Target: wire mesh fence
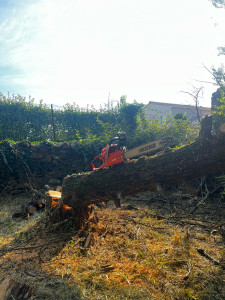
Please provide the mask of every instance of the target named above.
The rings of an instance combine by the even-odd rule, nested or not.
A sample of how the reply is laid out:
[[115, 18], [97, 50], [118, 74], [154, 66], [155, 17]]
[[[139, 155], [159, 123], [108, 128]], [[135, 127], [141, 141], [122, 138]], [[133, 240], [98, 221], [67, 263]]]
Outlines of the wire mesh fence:
[[67, 104], [62, 106], [51, 104], [44, 104], [41, 100], [39, 104], [34, 103], [34, 99], [29, 98], [27, 102], [25, 98], [18, 95], [16, 96], [6, 97], [0, 94], [0, 140], [3, 140], [7, 139], [17, 141], [27, 140], [30, 141], [64, 141], [84, 139], [91, 135], [94, 135], [98, 133], [102, 127], [101, 120], [111, 122], [113, 118], [113, 112], [104, 109], [96, 110], [90, 107], [82, 108], [75, 104]]

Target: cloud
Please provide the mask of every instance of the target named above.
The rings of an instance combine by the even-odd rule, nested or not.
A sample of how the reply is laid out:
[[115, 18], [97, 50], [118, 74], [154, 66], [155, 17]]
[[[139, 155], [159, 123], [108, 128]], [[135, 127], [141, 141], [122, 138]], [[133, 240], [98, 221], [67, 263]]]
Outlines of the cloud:
[[[213, 27], [215, 20], [210, 19], [212, 4], [205, 4], [205, 0], [182, 2], [178, 0], [172, 0], [168, 2], [146, 0], [139, 2], [132, 0], [87, 1], [77, 0], [36, 0], [0, 1], [0, 5], [4, 3], [0, 12], [0, 81], [2, 87], [21, 90], [34, 96], [49, 101], [63, 101], [64, 97], [68, 100], [76, 98], [82, 102], [87, 101], [99, 101], [107, 98], [109, 90], [116, 95], [127, 93], [138, 99], [160, 97], [165, 99], [168, 90], [168, 102], [174, 93], [178, 93], [184, 82], [202, 73], [199, 68], [202, 62], [211, 64], [212, 58], [216, 53], [216, 49], [224, 33], [222, 26]], [[221, 30], [216, 36], [217, 27]]]

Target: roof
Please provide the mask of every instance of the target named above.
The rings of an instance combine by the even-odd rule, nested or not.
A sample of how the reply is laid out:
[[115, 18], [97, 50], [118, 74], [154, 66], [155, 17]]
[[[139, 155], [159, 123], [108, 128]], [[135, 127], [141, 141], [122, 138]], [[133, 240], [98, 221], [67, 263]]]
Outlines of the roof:
[[[150, 102], [146, 105], [155, 104], [162, 105], [169, 106], [167, 105], [173, 106], [185, 108], [196, 108], [194, 107], [196, 106], [192, 105], [179, 104], [171, 103], [160, 102], [152, 101], [148, 101]], [[208, 110], [212, 110], [211, 109], [210, 107], [205, 107], [199, 106], [199, 108]]]

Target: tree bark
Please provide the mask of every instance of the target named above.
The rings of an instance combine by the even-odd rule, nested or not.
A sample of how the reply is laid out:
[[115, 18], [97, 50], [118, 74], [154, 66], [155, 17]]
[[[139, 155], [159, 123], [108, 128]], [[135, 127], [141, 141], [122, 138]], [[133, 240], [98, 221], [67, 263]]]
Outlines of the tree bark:
[[81, 207], [100, 202], [124, 197], [146, 191], [156, 191], [162, 188], [166, 188], [178, 184], [185, 183], [199, 177], [210, 174], [214, 175], [225, 171], [225, 134], [221, 131], [217, 136], [205, 137], [200, 138], [191, 144], [175, 149], [171, 149], [151, 157], [143, 157], [107, 169], [103, 169], [83, 174], [75, 174], [65, 177], [62, 189], [62, 198], [64, 203], [75, 208]]

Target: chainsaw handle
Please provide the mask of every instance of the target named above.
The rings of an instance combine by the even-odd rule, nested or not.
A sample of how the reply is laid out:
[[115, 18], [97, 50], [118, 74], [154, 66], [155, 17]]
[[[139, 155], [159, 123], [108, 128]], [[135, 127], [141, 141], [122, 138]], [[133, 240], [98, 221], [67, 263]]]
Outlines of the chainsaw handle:
[[102, 162], [103, 165], [104, 161], [100, 153], [98, 156], [94, 157], [93, 161], [91, 163], [92, 170], [95, 170], [100, 168], [101, 167], [97, 168], [95, 167], [94, 162], [98, 159], [100, 159]]

